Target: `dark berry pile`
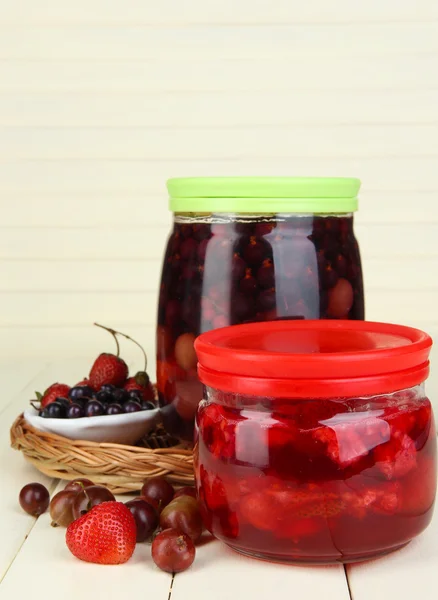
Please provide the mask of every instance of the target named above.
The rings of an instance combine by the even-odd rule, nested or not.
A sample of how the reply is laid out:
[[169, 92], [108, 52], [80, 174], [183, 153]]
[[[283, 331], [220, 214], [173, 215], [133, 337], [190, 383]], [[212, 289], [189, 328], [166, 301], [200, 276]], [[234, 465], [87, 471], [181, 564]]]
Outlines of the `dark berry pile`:
[[58, 397], [53, 401], [39, 411], [39, 416], [46, 418], [66, 418], [70, 419], [106, 415], [116, 415], [126, 413], [131, 413], [146, 410], [150, 410], [156, 408], [155, 404], [150, 400], [144, 400], [141, 390], [133, 390], [127, 391], [122, 388], [117, 388], [110, 384], [102, 386], [97, 392], [88, 386], [76, 386], [70, 389], [67, 397]]
[[364, 319], [364, 306], [361, 264], [351, 216], [300, 216], [249, 218], [240, 217], [226, 222], [225, 216], [221, 220], [176, 222], [169, 240], [164, 261], [159, 301], [157, 343], [157, 385], [166, 428], [172, 433], [187, 439], [192, 438], [194, 414], [203, 392], [196, 375], [196, 357], [193, 347], [194, 338], [203, 332], [225, 326], [249, 322], [284, 319]]
[[[65, 384], [54, 383], [42, 394], [37, 393], [37, 402], [39, 402], [39, 416], [46, 418], [63, 418], [72, 419], [105, 415], [114, 415], [139, 412], [156, 408], [155, 399], [155, 392], [146, 370], [147, 363], [145, 351], [140, 344], [128, 336], [109, 328], [99, 326], [113, 334], [117, 347], [117, 355], [106, 353], [100, 354], [94, 362], [92, 366], [88, 377], [72, 387]], [[116, 336], [122, 336], [134, 342], [142, 351], [145, 362], [144, 370], [139, 372], [134, 376], [129, 377], [128, 367], [123, 359], [119, 355], [119, 344]]]

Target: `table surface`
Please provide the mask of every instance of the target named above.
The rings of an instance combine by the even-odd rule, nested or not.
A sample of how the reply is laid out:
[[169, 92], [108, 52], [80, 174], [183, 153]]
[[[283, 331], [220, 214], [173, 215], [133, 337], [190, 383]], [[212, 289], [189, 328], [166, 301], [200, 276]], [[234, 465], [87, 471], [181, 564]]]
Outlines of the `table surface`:
[[142, 597], [154, 600], [189, 600], [268, 599], [283, 596], [313, 599], [323, 596], [325, 600], [388, 600], [393, 597], [400, 600], [416, 598], [436, 600], [438, 595], [438, 515], [424, 534], [403, 549], [380, 559], [348, 566], [314, 567], [279, 565], [255, 560], [238, 555], [219, 542], [210, 540], [197, 548], [197, 557], [191, 569], [174, 577], [159, 570], [151, 560], [149, 544], [138, 544], [134, 555], [127, 564], [115, 567], [93, 565], [76, 560], [66, 548], [63, 529], [51, 527], [48, 513], [36, 520], [22, 512], [18, 502], [18, 494], [23, 485], [32, 481], [44, 483], [51, 492], [62, 489], [65, 483], [45, 477], [28, 464], [20, 453], [10, 448], [9, 429], [15, 418], [27, 405], [36, 390], [43, 390], [54, 381], [77, 381], [88, 371], [87, 361], [81, 360], [60, 363], [29, 360], [0, 363], [0, 378], [3, 402], [0, 406], [0, 479], [2, 486], [0, 497], [0, 600], [23, 598], [59, 599], [61, 595], [66, 600], [94, 600], [97, 592], [106, 600], [119, 600], [123, 597]]

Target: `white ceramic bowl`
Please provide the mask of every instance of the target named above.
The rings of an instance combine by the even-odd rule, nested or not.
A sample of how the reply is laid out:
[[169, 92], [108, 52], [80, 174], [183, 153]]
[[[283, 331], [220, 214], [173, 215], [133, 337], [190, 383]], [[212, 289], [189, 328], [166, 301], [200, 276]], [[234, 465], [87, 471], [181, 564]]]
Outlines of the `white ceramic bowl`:
[[104, 442], [131, 445], [135, 444], [160, 421], [160, 409], [156, 409], [141, 411], [134, 413], [115, 415], [108, 415], [70, 419], [53, 419], [40, 417], [37, 410], [30, 408], [23, 413], [27, 422], [38, 430], [56, 434], [74, 440], [82, 440], [100, 443]]

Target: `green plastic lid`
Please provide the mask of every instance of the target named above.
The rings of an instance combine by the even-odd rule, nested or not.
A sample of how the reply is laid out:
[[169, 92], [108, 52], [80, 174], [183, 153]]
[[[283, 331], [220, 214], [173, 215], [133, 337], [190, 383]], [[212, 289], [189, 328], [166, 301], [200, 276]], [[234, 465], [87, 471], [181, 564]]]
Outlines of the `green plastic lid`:
[[353, 178], [310, 178], [288, 177], [204, 177], [202, 178], [176, 178], [168, 180], [167, 187], [170, 198], [170, 209], [174, 212], [200, 212], [267, 213], [348, 213], [358, 210], [358, 195], [361, 180]]

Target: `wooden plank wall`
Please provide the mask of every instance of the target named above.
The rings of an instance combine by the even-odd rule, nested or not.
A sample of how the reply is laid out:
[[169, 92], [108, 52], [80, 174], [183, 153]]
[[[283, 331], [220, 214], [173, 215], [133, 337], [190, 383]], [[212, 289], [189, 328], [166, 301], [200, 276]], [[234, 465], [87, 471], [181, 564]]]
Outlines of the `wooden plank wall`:
[[[356, 220], [366, 276], [368, 319], [396, 321], [422, 327], [438, 338], [438, 243], [438, 3], [434, 0], [309, 1], [199, 0], [149, 2], [144, 0], [40, 0], [0, 0], [0, 357], [44, 357], [93, 356], [99, 349], [111, 349], [111, 341], [90, 326], [95, 318], [121, 328], [145, 341], [153, 369], [153, 329], [161, 255], [170, 224], [164, 181], [169, 177], [189, 175], [354, 175], [363, 179], [360, 211]], [[438, 397], [438, 353], [435, 372], [429, 389]], [[130, 359], [140, 359], [134, 348], [125, 347]]]

